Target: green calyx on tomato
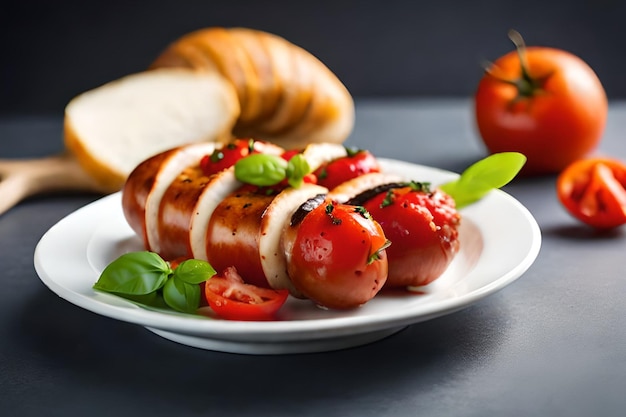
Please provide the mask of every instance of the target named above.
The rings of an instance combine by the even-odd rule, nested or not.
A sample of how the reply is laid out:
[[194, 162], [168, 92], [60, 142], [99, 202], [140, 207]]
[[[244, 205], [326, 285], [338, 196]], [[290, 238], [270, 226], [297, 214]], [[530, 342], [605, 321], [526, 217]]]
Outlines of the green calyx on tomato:
[[522, 168], [526, 162], [526, 158], [523, 154], [516, 152], [504, 152], [493, 154], [473, 164], [460, 174], [458, 179], [451, 181], [440, 186], [439, 188], [448, 194], [455, 200], [456, 208], [459, 209], [475, 202], [483, 198], [489, 192], [494, 189], [500, 188], [512, 181]]
[[523, 99], [532, 97], [536, 95], [545, 93], [543, 87], [545, 83], [551, 76], [552, 72], [537, 77], [533, 76], [529, 73], [529, 67], [526, 55], [526, 45], [520, 33], [514, 30], [510, 30], [508, 34], [510, 39], [514, 44], [519, 57], [521, 73], [519, 77], [511, 79], [499, 76], [495, 73], [493, 63], [488, 63], [485, 67], [485, 73], [489, 76], [494, 78], [501, 82], [509, 84], [517, 88], [517, 95], [513, 101], [518, 101]]
[[177, 311], [187, 313], [195, 313], [200, 304], [201, 296], [201, 290], [199, 284], [212, 277], [216, 272], [208, 262], [193, 259], [185, 260], [172, 269], [169, 263], [162, 259], [158, 254], [147, 251], [125, 253], [109, 264], [102, 272], [97, 282], [93, 285], [93, 289], [115, 294], [136, 302], [155, 307], [169, 307]]
[[234, 166], [235, 175], [238, 180], [244, 183], [264, 187], [276, 185], [286, 180], [290, 186], [296, 188], [300, 187], [303, 182], [305, 177], [310, 173], [310, 166], [302, 154], [298, 153], [292, 156], [288, 161], [277, 155], [257, 153], [259, 154], [252, 154], [237, 161]]

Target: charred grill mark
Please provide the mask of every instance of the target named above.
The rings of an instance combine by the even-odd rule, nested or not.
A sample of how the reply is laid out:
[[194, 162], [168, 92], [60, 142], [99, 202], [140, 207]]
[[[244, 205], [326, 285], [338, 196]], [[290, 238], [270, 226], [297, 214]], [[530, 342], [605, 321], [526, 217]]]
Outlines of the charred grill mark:
[[402, 182], [394, 182], [392, 183], [384, 184], [374, 187], [359, 194], [355, 196], [346, 202], [346, 204], [360, 206], [364, 205], [368, 201], [375, 197], [377, 195], [381, 193], [386, 192], [394, 189], [407, 187], [408, 183]]
[[296, 226], [301, 223], [307, 214], [322, 204], [326, 198], [326, 194], [318, 194], [305, 202], [299, 206], [292, 216], [290, 222], [290, 226], [292, 227]]

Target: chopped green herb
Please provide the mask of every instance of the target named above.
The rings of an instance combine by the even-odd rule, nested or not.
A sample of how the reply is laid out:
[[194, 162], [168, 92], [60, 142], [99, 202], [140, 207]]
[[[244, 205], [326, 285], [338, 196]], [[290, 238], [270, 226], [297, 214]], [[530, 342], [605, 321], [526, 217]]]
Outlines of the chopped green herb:
[[391, 241], [387, 240], [383, 246], [377, 250], [368, 258], [367, 263], [368, 265], [373, 263], [375, 261], [381, 259], [381, 255], [382, 251], [389, 247], [391, 245]]
[[395, 198], [394, 189], [389, 189], [386, 193], [386, 194], [380, 206], [382, 208], [389, 206], [393, 204]]
[[355, 212], [359, 213], [362, 217], [366, 219], [370, 219], [371, 217], [370, 213], [362, 206], [356, 206], [354, 210]]

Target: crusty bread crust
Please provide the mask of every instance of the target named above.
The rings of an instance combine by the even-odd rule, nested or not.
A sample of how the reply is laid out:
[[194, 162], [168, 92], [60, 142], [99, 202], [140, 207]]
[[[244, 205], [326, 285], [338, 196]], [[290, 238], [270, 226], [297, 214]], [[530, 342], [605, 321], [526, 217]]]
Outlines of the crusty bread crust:
[[352, 131], [354, 123], [354, 102], [347, 88], [321, 61], [309, 52], [279, 36], [258, 30], [243, 28], [210, 27], [189, 33], [174, 41], [159, 55], [149, 68], [182, 66], [213, 71], [218, 71], [234, 85], [241, 107], [241, 115], [233, 130], [234, 136], [270, 141], [287, 148], [302, 147], [313, 142], [343, 143]]

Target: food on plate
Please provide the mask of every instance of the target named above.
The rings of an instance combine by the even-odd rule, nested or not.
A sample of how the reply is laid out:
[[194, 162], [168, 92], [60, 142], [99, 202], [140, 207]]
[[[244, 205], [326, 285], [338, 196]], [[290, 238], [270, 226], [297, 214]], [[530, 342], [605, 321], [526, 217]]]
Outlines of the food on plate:
[[524, 172], [528, 174], [543, 174], [558, 173], [572, 162], [588, 154], [596, 148], [604, 132], [608, 110], [607, 96], [599, 79], [592, 69], [580, 58], [566, 51], [547, 47], [526, 47], [520, 35], [513, 31], [509, 34], [518, 49], [501, 57], [488, 67], [478, 86], [474, 99], [475, 116], [479, 133], [488, 150], [493, 153], [515, 151], [524, 154], [528, 159]]
[[289, 296], [289, 291], [285, 289], [277, 290], [259, 287], [245, 283], [234, 267], [227, 267], [220, 276], [212, 277], [204, 283], [204, 292], [207, 303], [216, 315], [222, 318], [232, 320], [255, 321], [270, 320], [275, 318], [277, 313]]
[[368, 150], [356, 149], [347, 148], [346, 155], [327, 162], [318, 168], [314, 173], [317, 178], [317, 183], [330, 189], [334, 188], [356, 176], [360, 176], [372, 172], [380, 172], [381, 168], [377, 160]]
[[460, 249], [458, 228], [462, 217], [457, 210], [481, 199], [491, 190], [502, 187], [512, 180], [527, 161], [523, 154], [507, 152], [494, 154], [470, 166], [456, 180], [434, 187], [428, 182], [408, 181], [404, 178], [373, 170], [346, 181], [331, 190], [330, 196], [338, 201], [363, 206], [381, 226], [386, 236], [392, 243], [387, 250], [389, 272], [384, 288], [420, 287], [429, 284], [443, 274]]
[[[218, 272], [234, 266], [246, 283], [266, 288], [287, 289], [295, 296], [309, 296], [295, 286], [288, 273], [287, 256], [280, 247], [286, 228], [297, 228], [290, 224], [292, 215], [317, 196], [328, 194], [328, 189], [306, 180], [307, 174], [332, 158], [348, 154], [343, 146], [334, 144], [312, 144], [300, 153], [284, 152], [278, 146], [259, 141], [238, 140], [221, 148], [206, 144], [182, 147], [159, 154], [143, 162], [131, 173], [122, 193], [123, 210], [128, 222], [135, 232], [143, 238], [147, 250], [155, 252], [167, 259], [188, 258], [207, 260]], [[215, 173], [209, 165], [222, 163], [223, 159], [212, 160], [206, 155], [214, 155], [221, 149], [241, 155], [240, 149], [245, 147], [247, 156], [241, 159], [233, 158], [233, 165]], [[380, 253], [380, 259], [374, 259], [369, 255], [385, 249], [380, 245], [367, 247], [368, 254], [352, 265], [355, 270], [371, 270], [379, 263], [385, 263], [384, 253]], [[376, 230], [371, 219], [360, 214], [361, 222], [345, 222], [337, 226], [343, 233], [357, 235], [362, 232], [365, 223], [369, 224], [368, 230]], [[362, 297], [346, 300], [343, 308], [353, 307], [366, 301]], [[244, 170], [238, 177], [235, 173], [260, 158], [260, 162], [252, 165], [261, 171]], [[386, 264], [377, 278], [381, 287], [386, 276]], [[260, 185], [238, 181], [250, 174], [252, 183], [260, 181]], [[297, 187], [289, 185], [294, 176], [301, 179]], [[373, 285], [368, 282], [366, 286], [369, 295]], [[267, 164], [276, 160], [283, 161], [284, 167], [281, 163]], [[272, 179], [272, 184], [263, 183], [268, 178]], [[332, 307], [340, 307], [339, 303], [333, 301]]]
[[98, 290], [113, 293], [144, 304], [161, 307], [168, 306], [177, 311], [188, 313], [196, 313], [200, 305], [201, 299], [201, 284], [214, 275], [215, 271], [209, 263], [194, 259], [166, 261], [154, 252], [141, 251], [125, 253], [106, 266], [99, 278], [93, 287]]
[[[289, 150], [261, 141], [240, 139], [224, 145], [198, 144], [179, 147], [148, 158], [131, 173], [122, 192], [123, 212], [130, 226], [143, 240], [146, 251], [176, 263], [188, 259], [206, 262], [220, 274], [212, 287], [210, 278], [203, 286], [207, 300], [238, 307], [239, 303], [258, 304], [252, 311], [259, 311], [281, 297], [275, 293], [265, 293], [261, 289], [286, 291], [294, 297], [309, 299], [321, 307], [336, 309], [356, 308], [369, 301], [384, 288], [416, 287], [425, 285], [442, 275], [459, 249], [458, 228], [462, 219], [454, 204], [458, 198], [460, 207], [476, 202], [494, 188], [501, 187], [513, 178], [526, 159], [518, 153], [494, 154], [474, 164], [454, 180], [436, 187], [428, 183], [408, 180], [399, 175], [386, 172], [371, 154], [355, 159], [370, 161], [353, 170], [356, 152], [337, 144], [313, 143], [303, 149]], [[340, 178], [344, 181], [330, 190], [320, 184], [317, 174], [331, 165], [327, 179]], [[259, 288], [257, 297], [248, 293]]]
[[381, 226], [386, 237], [393, 243], [387, 250], [389, 272], [385, 287], [392, 288], [417, 287], [427, 285], [443, 274], [458, 252], [460, 246], [458, 229], [461, 217], [451, 196], [438, 189], [431, 189], [430, 183], [412, 182], [389, 183], [364, 191], [350, 199], [347, 203], [363, 206]]
[[626, 224], [626, 165], [622, 162], [612, 158], [600, 157], [582, 159], [572, 163], [561, 172], [557, 178], [557, 195], [561, 203], [572, 216], [586, 224], [599, 229], [610, 229]]
[[338, 309], [350, 308], [364, 304], [375, 296], [386, 282], [388, 271], [388, 264], [385, 251], [390, 244], [381, 227], [362, 206], [339, 204], [324, 196], [320, 195], [308, 201], [293, 214], [289, 225], [285, 230], [282, 244], [286, 257], [286, 263], [289, 278], [298, 291], [321, 306]]
[[233, 130], [234, 137], [249, 137], [275, 143], [286, 148], [297, 148], [309, 143], [318, 142], [343, 143], [352, 130], [354, 122], [354, 102], [348, 90], [329, 68], [309, 52], [279, 36], [263, 31], [238, 27], [230, 28], [210, 27], [188, 33], [171, 43], [152, 63], [151, 68], [176, 67], [192, 68], [219, 74], [230, 81], [236, 91], [241, 111]]

